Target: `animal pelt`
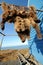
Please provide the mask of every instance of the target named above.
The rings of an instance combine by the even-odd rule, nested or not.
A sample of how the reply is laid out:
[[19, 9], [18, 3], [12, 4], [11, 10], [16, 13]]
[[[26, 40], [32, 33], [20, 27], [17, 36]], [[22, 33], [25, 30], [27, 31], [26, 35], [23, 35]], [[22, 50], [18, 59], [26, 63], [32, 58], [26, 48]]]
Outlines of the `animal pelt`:
[[[26, 10], [26, 7], [19, 6], [13, 5], [9, 4], [11, 5], [7, 5], [6, 3], [2, 3], [2, 8], [4, 11], [6, 15], [6, 11], [9, 11], [10, 15], [9, 13], [10, 16], [14, 16], [15, 14], [23, 18], [27, 17], [31, 17], [29, 16], [33, 17], [34, 21], [35, 20], [38, 20], [37, 13], [36, 15], [36, 10], [34, 6], [29, 6]], [[6, 6], [5, 7], [5, 5], [6, 5]], [[37, 22], [38, 22], [39, 21], [37, 21]]]
[[30, 6], [29, 9], [29, 16], [33, 18], [33, 19], [36, 23], [40, 23], [41, 22], [38, 18], [37, 14], [36, 9], [34, 6]]
[[14, 27], [15, 25], [15, 29], [18, 34], [18, 35], [22, 41], [23, 42], [25, 42], [26, 38], [29, 40], [30, 38], [30, 31], [31, 26], [32, 24], [33, 28], [35, 28], [35, 31], [36, 29], [38, 39], [42, 38], [42, 36], [40, 32], [40, 29], [37, 23], [34, 22], [33, 18], [26, 18], [22, 19], [21, 17], [17, 16], [15, 20]]
[[[30, 37], [30, 29], [32, 24], [33, 28], [35, 28], [37, 35], [37, 36], [39, 39], [43, 37], [42, 36], [40, 32], [40, 29], [37, 23], [41, 22], [40, 21], [37, 16], [36, 12], [36, 8], [35, 10], [34, 6], [30, 6], [28, 9], [28, 11], [24, 9], [26, 8], [22, 7], [21, 7], [13, 5], [9, 5], [5, 3], [2, 3], [2, 7], [4, 11], [4, 14], [3, 12], [2, 16], [1, 29], [4, 30], [5, 26], [5, 22], [7, 22], [12, 23], [13, 21], [15, 29], [18, 34], [18, 35], [22, 41], [23, 42], [25, 42], [26, 38], [29, 39]], [[6, 6], [5, 7], [5, 5], [6, 5]], [[10, 6], [11, 6], [11, 7], [10, 8]]]
[[10, 22], [8, 23], [14, 22], [13, 18], [14, 19], [17, 17], [15, 16], [19, 16], [23, 18], [27, 18], [32, 17], [35, 22], [38, 23], [41, 21], [39, 20], [38, 19], [38, 18], [36, 14], [36, 10], [34, 6], [30, 6], [28, 9], [28, 10], [24, 7], [12, 5], [10, 3], [10, 5], [5, 3], [4, 1], [1, 6], [2, 6], [3, 12], [2, 16], [1, 29], [4, 30], [4, 26], [5, 22]]
[[[15, 20], [14, 26], [16, 31], [18, 34], [18, 35], [22, 41], [22, 42], [26, 42], [25, 41], [27, 37], [29, 40], [30, 36], [30, 22], [27, 17], [26, 20], [24, 17], [24, 19], [18, 16], [17, 16]], [[27, 21], [27, 22], [26, 23], [26, 21]], [[28, 22], [29, 22], [29, 23], [28, 24]]]

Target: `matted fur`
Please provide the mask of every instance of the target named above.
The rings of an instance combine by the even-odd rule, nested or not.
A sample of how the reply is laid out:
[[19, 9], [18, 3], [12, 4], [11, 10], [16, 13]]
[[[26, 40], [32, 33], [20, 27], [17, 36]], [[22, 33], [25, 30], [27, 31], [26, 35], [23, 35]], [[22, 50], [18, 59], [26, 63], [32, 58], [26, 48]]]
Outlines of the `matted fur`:
[[[29, 40], [30, 36], [30, 28], [32, 24], [33, 28], [35, 28], [37, 35], [37, 36], [39, 39], [43, 37], [42, 36], [40, 32], [40, 28], [39, 28], [38, 24], [40, 21], [40, 19], [39, 21], [36, 13], [36, 10], [34, 6], [30, 6], [28, 11], [26, 11], [24, 7], [20, 7], [12, 5], [9, 5], [5, 3], [2, 3], [2, 9], [4, 10], [4, 14], [3, 12], [2, 17], [1, 28], [3, 31], [5, 26], [5, 22], [7, 22], [12, 23], [13, 21], [15, 29], [18, 34], [18, 35], [22, 41], [22, 42], [26, 42], [25, 41], [27, 37]], [[20, 9], [19, 10], [19, 8], [20, 8]]]

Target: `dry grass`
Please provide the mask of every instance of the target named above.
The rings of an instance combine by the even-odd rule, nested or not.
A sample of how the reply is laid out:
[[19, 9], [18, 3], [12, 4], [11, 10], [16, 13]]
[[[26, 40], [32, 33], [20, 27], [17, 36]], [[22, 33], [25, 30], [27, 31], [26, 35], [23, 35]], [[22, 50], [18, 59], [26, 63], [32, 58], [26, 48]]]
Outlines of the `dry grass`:
[[5, 61], [12, 60], [16, 60], [18, 58], [16, 52], [18, 51], [16, 50], [4, 50], [0, 51], [0, 61]]
[[13, 60], [17, 60], [18, 59], [18, 55], [17, 55], [19, 52], [23, 54], [26, 54], [28, 51], [28, 49], [23, 49], [21, 50], [1, 50], [0, 53], [0, 61], [4, 61]]
[[[23, 54], [27, 59], [28, 57], [33, 63], [33, 60], [36, 64], [37, 62], [37, 65], [41, 65], [40, 62], [39, 64], [37, 60], [36, 62], [36, 58], [35, 60], [34, 56], [30, 55], [29, 50], [30, 49], [23, 49], [19, 50], [1, 50], [0, 53], [0, 64], [3, 65], [3, 61], [4, 63], [4, 65], [8, 64], [7, 65], [9, 64], [10, 65], [15, 65], [13, 64], [18, 65], [20, 65], [20, 62], [18, 58], [18, 53], [19, 53]], [[29, 56], [30, 56], [31, 57], [29, 57]], [[10, 64], [9, 63], [10, 61]], [[31, 63], [30, 62], [30, 64], [31, 64]]]

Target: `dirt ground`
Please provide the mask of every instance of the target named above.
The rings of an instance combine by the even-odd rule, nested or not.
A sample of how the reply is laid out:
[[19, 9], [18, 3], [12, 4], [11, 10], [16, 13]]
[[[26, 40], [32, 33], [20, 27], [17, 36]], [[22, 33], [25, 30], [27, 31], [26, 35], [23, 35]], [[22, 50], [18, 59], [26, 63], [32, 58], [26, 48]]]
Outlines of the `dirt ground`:
[[[20, 60], [18, 58], [18, 53], [20, 53], [24, 55], [24, 56], [28, 58], [30, 55], [30, 58], [33, 62], [34, 60], [38, 63], [35, 59], [34, 56], [31, 55], [31, 57], [28, 49], [22, 49], [20, 50], [1, 50], [0, 53], [0, 65], [21, 65], [20, 62]], [[39, 65], [40, 65], [40, 64], [39, 63]]]

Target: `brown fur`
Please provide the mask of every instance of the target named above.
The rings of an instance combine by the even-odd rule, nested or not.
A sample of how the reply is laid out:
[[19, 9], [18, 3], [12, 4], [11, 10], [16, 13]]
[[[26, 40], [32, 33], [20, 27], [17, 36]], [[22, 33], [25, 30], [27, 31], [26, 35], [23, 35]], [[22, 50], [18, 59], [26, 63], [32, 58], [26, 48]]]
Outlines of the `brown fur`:
[[15, 24], [14, 24], [16, 32], [18, 33], [18, 35], [22, 41], [23, 43], [26, 39], [27, 37], [29, 40], [30, 36], [30, 20], [29, 22], [28, 18], [24, 19], [18, 16], [17, 16], [15, 20]]
[[22, 41], [23, 42], [27, 39], [25, 38], [30, 39], [30, 28], [32, 24], [33, 28], [35, 28], [35, 31], [36, 29], [38, 39], [42, 38], [42, 35], [41, 35], [39, 27], [37, 23], [34, 23], [36, 22], [32, 19], [34, 18], [26, 18], [22, 19], [21, 17], [16, 17], [15, 24], [14, 24], [16, 32], [17, 32], [19, 36]]
[[[38, 24], [36, 22], [40, 21], [38, 20], [37, 14], [36, 14], [36, 9], [32, 6], [29, 7], [29, 12], [26, 12], [23, 6], [23, 10], [19, 9], [19, 7], [13, 5], [11, 5], [12, 7], [15, 7], [13, 8], [11, 10], [10, 5], [6, 5], [5, 3], [2, 4], [2, 7], [4, 11], [4, 13], [2, 14], [2, 22], [1, 22], [1, 28], [2, 28], [2, 30], [4, 30], [4, 27], [5, 25], [4, 25], [6, 21], [10, 23], [12, 22], [14, 23], [14, 26], [17, 33], [18, 33], [18, 35], [22, 41], [22, 42], [25, 42], [26, 39], [27, 38], [29, 39], [30, 38], [30, 28], [32, 24], [33, 28], [35, 28], [36, 32], [37, 32], [37, 36], [38, 36], [38, 38], [42, 38], [42, 35], [41, 36], [40, 30]], [[6, 6], [5, 5], [6, 5]]]

